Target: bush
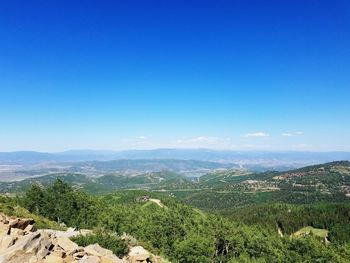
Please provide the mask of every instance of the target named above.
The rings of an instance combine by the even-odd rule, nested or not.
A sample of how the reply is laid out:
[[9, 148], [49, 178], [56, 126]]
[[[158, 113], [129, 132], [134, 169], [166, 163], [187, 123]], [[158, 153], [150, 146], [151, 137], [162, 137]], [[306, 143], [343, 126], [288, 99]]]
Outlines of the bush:
[[110, 233], [102, 232], [97, 232], [97, 233], [84, 236], [79, 236], [71, 238], [72, 241], [76, 243], [80, 246], [88, 246], [88, 245], [97, 243], [98, 244], [102, 247], [110, 250], [116, 255], [121, 258], [127, 254], [129, 250], [127, 245], [126, 242], [119, 237], [114, 234]]

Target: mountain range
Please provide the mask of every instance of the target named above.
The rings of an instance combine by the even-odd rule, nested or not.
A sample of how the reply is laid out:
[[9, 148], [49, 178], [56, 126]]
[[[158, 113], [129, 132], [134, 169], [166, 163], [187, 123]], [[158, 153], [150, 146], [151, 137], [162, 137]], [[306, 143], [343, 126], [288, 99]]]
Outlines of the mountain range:
[[51, 153], [28, 151], [6, 152], [0, 152], [0, 165], [31, 165], [41, 163], [79, 162], [84, 161], [105, 161], [125, 159], [164, 159], [193, 160], [206, 161], [224, 163], [233, 163], [242, 166], [259, 169], [262, 168], [277, 169], [281, 170], [302, 167], [308, 165], [329, 162], [339, 160], [350, 160], [350, 152], [316, 152], [282, 151], [278, 152], [254, 151], [240, 151], [222, 150], [200, 149], [156, 149], [152, 150], [128, 150], [122, 151], [100, 150], [71, 150], [63, 152]]

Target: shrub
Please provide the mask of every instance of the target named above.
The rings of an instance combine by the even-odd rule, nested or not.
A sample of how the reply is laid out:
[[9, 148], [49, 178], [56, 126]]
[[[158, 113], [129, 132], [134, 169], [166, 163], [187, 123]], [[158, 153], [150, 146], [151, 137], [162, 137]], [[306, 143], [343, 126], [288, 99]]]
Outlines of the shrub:
[[121, 239], [121, 238], [114, 234], [100, 231], [94, 234], [90, 234], [85, 236], [79, 236], [71, 238], [72, 241], [76, 243], [80, 246], [88, 246], [88, 245], [97, 243], [98, 244], [102, 247], [110, 250], [116, 255], [119, 257], [122, 257], [128, 253], [128, 247], [125, 241]]

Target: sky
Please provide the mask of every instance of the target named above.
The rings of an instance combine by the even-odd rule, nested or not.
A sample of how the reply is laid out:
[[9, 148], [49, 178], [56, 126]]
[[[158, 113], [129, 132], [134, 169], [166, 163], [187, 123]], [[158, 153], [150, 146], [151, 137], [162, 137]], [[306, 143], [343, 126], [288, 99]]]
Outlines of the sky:
[[53, 152], [71, 149], [107, 149], [200, 148], [244, 150], [350, 151], [350, 0], [288, 1], [215, 0], [210, 1], [176, 0], [104, 1], [78, 0], [2, 1], [0, 8], [0, 151], [32, 150]]

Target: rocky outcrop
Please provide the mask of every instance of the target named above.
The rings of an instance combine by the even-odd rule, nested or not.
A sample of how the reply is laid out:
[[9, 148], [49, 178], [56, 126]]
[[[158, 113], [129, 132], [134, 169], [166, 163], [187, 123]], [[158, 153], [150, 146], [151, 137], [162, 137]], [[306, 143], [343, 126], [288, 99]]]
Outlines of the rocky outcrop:
[[128, 255], [128, 259], [130, 263], [147, 262], [148, 258], [149, 260], [151, 256], [149, 252], [142, 247], [141, 246], [137, 246], [132, 248], [131, 248], [129, 253]]
[[68, 238], [78, 235], [84, 235], [92, 232], [89, 230], [75, 231], [73, 228], [66, 231], [59, 231], [47, 229], [43, 230], [36, 230], [33, 219], [21, 219], [12, 217], [8, 217], [0, 213], [0, 263], [22, 263], [26, 262], [31, 263], [68, 263], [72, 262], [83, 263], [145, 263], [149, 262], [158, 263], [165, 262], [160, 258], [153, 255], [142, 247], [138, 246], [130, 248], [129, 254], [123, 259], [118, 258], [112, 251], [103, 248], [96, 244], [90, 245], [82, 248]]

